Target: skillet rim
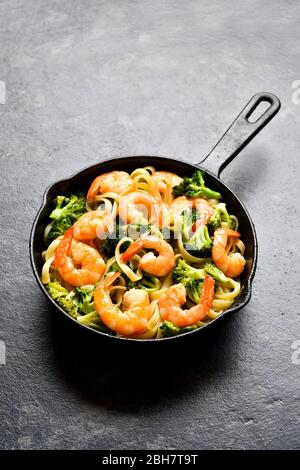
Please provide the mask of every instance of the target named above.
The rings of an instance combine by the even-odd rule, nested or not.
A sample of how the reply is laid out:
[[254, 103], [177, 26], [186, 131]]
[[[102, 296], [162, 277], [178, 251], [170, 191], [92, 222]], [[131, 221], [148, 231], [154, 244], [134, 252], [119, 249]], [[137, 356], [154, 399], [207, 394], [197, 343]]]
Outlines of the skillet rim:
[[249, 222], [251, 228], [253, 239], [253, 261], [250, 273], [247, 281], [243, 287], [245, 293], [245, 297], [241, 304], [237, 306], [233, 306], [223, 312], [217, 317], [213, 319], [208, 323], [194, 330], [175, 336], [160, 338], [145, 339], [120, 337], [112, 335], [79, 323], [76, 319], [72, 317], [57, 304], [52, 298], [42, 283], [34, 261], [34, 254], [33, 245], [35, 233], [37, 228], [40, 216], [47, 202], [49, 191], [56, 185], [72, 179], [87, 170], [102, 164], [114, 161], [135, 158], [152, 158], [185, 164], [196, 169], [201, 169], [201, 162], [196, 164], [188, 162], [184, 160], [160, 155], [136, 155], [124, 156], [125, 155], [107, 158], [82, 168], [69, 176], [56, 181], [49, 185], [44, 192], [41, 205], [38, 210], [35, 217], [30, 231], [29, 244], [30, 260], [32, 269], [35, 277], [40, 288], [48, 300], [61, 312], [69, 319], [73, 321], [78, 327], [83, 327], [87, 330], [91, 331], [95, 334], [99, 334], [107, 339], [117, 340], [120, 345], [120, 340], [126, 344], [133, 343], [161, 343], [169, 340], [184, 339], [189, 335], [199, 333], [205, 331], [208, 326], [212, 325], [229, 314], [236, 312], [242, 309], [249, 303], [252, 293], [252, 284], [255, 274], [257, 266], [258, 248], [257, 236], [254, 224], [248, 211], [240, 199], [218, 176], [203, 168], [204, 172], [209, 174], [214, 179], [215, 179], [223, 186], [236, 198], [244, 212]]

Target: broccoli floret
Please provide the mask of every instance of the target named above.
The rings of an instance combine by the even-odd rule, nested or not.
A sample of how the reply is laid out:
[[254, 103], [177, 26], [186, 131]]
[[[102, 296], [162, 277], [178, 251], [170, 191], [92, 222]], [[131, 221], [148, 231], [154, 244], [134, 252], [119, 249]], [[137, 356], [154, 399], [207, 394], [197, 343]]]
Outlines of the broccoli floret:
[[49, 217], [54, 220], [59, 220], [69, 216], [74, 218], [77, 220], [86, 210], [86, 202], [85, 197], [83, 193], [77, 193], [75, 194], [71, 194], [69, 198], [62, 196], [57, 196], [54, 202], [56, 205], [55, 209], [52, 211]]
[[187, 280], [204, 280], [206, 275], [204, 269], [201, 269], [195, 268], [189, 265], [184, 259], [180, 258], [179, 258], [177, 262], [177, 264], [173, 272], [173, 280], [177, 283], [181, 283], [185, 284]]
[[141, 280], [134, 282], [130, 280], [128, 281], [127, 285], [131, 290], [132, 288], [141, 289], [146, 291], [149, 293], [159, 290], [161, 286], [161, 282], [158, 278], [147, 273], [143, 273], [143, 277]]
[[120, 241], [118, 240], [113, 239], [109, 237], [104, 240], [101, 246], [101, 249], [106, 256], [110, 258], [115, 255], [115, 251], [117, 244]]
[[[101, 249], [106, 256], [110, 258], [114, 256], [116, 247], [120, 240], [126, 236], [126, 227], [120, 223], [119, 218], [117, 218], [116, 221], [115, 226], [115, 230], [111, 234], [109, 233], [106, 239], [103, 240], [101, 247]], [[128, 246], [129, 246], [129, 241], [128, 243], [124, 243], [121, 248], [121, 252], [125, 251]]]
[[212, 244], [212, 239], [211, 239], [206, 225], [200, 225], [194, 234], [186, 244], [184, 248], [188, 251], [193, 251], [197, 257], [207, 257], [211, 256]]
[[94, 311], [93, 312], [80, 316], [77, 318], [78, 322], [84, 325], [89, 327], [109, 334], [114, 336], [117, 334], [112, 330], [111, 330], [104, 325], [99, 318], [98, 312]]
[[182, 237], [183, 241], [188, 241], [190, 238], [192, 231], [192, 227], [194, 222], [193, 219], [193, 212], [191, 211], [184, 211], [182, 214]]
[[180, 184], [173, 187], [173, 195], [176, 197], [183, 196], [181, 195], [186, 195], [187, 191], [189, 190], [189, 186], [192, 180], [192, 178], [188, 177], [184, 177], [181, 183]]
[[93, 285], [82, 287], [76, 287], [75, 291], [67, 292], [69, 291], [59, 284], [58, 281], [47, 283], [46, 287], [51, 297], [71, 316], [76, 319], [81, 323], [90, 327], [107, 333], [116, 334], [103, 325], [95, 308], [93, 298], [95, 287]]
[[79, 314], [78, 313], [78, 305], [76, 304], [75, 297], [73, 300], [73, 297], [62, 297], [57, 300], [57, 301], [62, 308], [69, 313], [69, 315], [73, 317], [73, 318], [77, 318]]
[[235, 222], [233, 218], [228, 214], [225, 203], [219, 203], [216, 207], [214, 213], [209, 220], [207, 225], [211, 233], [213, 233], [216, 229], [220, 227], [223, 222], [227, 223], [229, 229], [235, 229]]
[[73, 317], [76, 318], [78, 315], [78, 302], [73, 292], [68, 292], [64, 287], [59, 284], [56, 280], [55, 282], [51, 282], [46, 285], [46, 287], [51, 297], [65, 310]]
[[173, 272], [173, 280], [177, 283], [181, 283], [185, 286], [188, 297], [195, 303], [199, 303], [202, 289], [203, 281], [206, 275], [204, 269], [198, 269], [188, 265], [186, 261], [182, 259], [179, 259], [175, 268]]
[[55, 281], [53, 282], [49, 282], [46, 286], [47, 289], [51, 297], [55, 300], [59, 299], [57, 298], [65, 297], [69, 294], [68, 290], [63, 287], [59, 282]]
[[58, 195], [53, 201], [54, 206], [55, 204], [55, 208], [51, 213], [49, 217], [54, 220], [59, 220], [57, 219], [61, 218], [61, 215], [65, 215], [66, 217], [67, 213], [63, 214], [63, 209], [65, 206], [67, 211], [67, 206], [70, 201], [70, 199], [64, 196]]
[[76, 318], [80, 323], [103, 332], [115, 335], [113, 331], [107, 328], [100, 320], [99, 315], [96, 311], [94, 303], [94, 292], [97, 285], [88, 285], [90, 286], [80, 287], [76, 287], [76, 296], [78, 300], [78, 312], [81, 314]]
[[[108, 234], [107, 238], [103, 240], [101, 248], [104, 254], [109, 257], [113, 257], [115, 254], [115, 250], [118, 243], [121, 239], [127, 236], [134, 238], [138, 238], [141, 234], [146, 233], [151, 229], [151, 225], [143, 223], [133, 224], [126, 226], [120, 223], [120, 219], [118, 217], [116, 220], [114, 233]], [[123, 252], [127, 249], [130, 244], [129, 242], [123, 244], [120, 251]]]
[[51, 228], [47, 235], [47, 241], [50, 243], [55, 239], [60, 236], [64, 234], [73, 224], [73, 220], [69, 217], [67, 217], [61, 220], [55, 221], [51, 224]]
[[80, 313], [87, 314], [91, 313], [91, 312], [95, 311], [94, 301], [93, 299], [95, 288], [96, 287], [91, 285], [91, 286], [82, 287], [78, 287], [76, 288], [76, 292], [78, 300], [78, 305]]
[[174, 196], [178, 196], [185, 195], [188, 197], [203, 197], [217, 199], [221, 199], [222, 195], [218, 192], [206, 187], [203, 176], [205, 174], [200, 170], [198, 170], [193, 173], [192, 177], [184, 177], [183, 181], [178, 185], [173, 188], [173, 192]]
[[185, 286], [187, 294], [190, 299], [193, 302], [197, 304], [200, 303], [200, 299], [203, 285], [203, 281], [197, 280], [191, 280], [186, 282]]
[[49, 217], [53, 220], [51, 228], [47, 235], [47, 240], [49, 243], [59, 236], [64, 234], [68, 228], [70, 228], [86, 211], [86, 202], [85, 197], [83, 193], [70, 194], [70, 197], [59, 196], [53, 201], [56, 207], [54, 209], [51, 213]]
[[191, 209], [193, 210], [187, 210], [183, 211], [181, 215], [182, 217], [182, 238], [184, 242], [187, 242], [190, 238], [193, 231], [194, 226], [195, 222], [199, 219], [200, 215], [198, 211], [195, 209]]
[[195, 207], [194, 209], [193, 207], [192, 212], [192, 221], [193, 225], [200, 217], [200, 214]]
[[160, 328], [162, 332], [163, 337], [169, 337], [174, 336], [188, 332], [193, 330], [197, 328], [197, 326], [196, 325], [192, 325], [187, 327], [181, 328], [176, 326], [172, 323], [168, 321], [164, 321], [160, 326]]
[[205, 272], [212, 276], [215, 280], [223, 284], [226, 284], [229, 280], [229, 278], [225, 276], [225, 274], [218, 268], [212, 263], [206, 263], [204, 266], [204, 268]]
[[108, 271], [109, 272], [116, 272], [120, 271], [120, 268], [117, 262], [115, 261], [110, 267]]

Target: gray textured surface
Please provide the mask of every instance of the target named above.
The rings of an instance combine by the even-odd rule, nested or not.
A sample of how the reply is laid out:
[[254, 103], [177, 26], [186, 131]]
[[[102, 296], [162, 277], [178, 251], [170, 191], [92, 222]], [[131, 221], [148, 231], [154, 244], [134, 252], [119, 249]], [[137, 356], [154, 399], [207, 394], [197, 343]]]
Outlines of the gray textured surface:
[[[221, 1], [72, 1], [9, 0], [0, 2], [0, 77], [7, 85], [7, 104], [0, 105], [1, 211], [1, 312], [0, 339], [6, 343], [8, 364], [0, 366], [1, 426], [0, 448], [189, 448], [299, 448], [299, 391], [300, 365], [292, 364], [292, 343], [300, 338], [299, 309], [299, 188], [300, 106], [292, 103], [292, 81], [299, 79], [299, 25], [300, 7], [298, 1], [231, 1], [230, 6]], [[163, 154], [197, 162], [204, 156], [253, 93], [264, 90], [275, 92], [283, 101], [280, 113], [223, 174], [223, 178], [246, 204], [256, 224], [259, 242], [259, 260], [252, 301], [241, 313], [224, 321], [196, 344], [179, 352], [169, 351], [145, 353], [113, 351], [71, 330], [55, 316], [39, 289], [31, 272], [27, 246], [32, 220], [39, 206], [44, 188], [50, 183], [106, 156], [121, 154]]]

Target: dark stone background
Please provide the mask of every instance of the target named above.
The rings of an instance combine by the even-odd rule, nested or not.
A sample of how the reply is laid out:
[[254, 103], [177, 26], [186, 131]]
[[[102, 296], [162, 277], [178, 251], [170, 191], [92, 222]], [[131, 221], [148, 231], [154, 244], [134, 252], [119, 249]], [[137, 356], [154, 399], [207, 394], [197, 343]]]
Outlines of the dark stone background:
[[[219, 448], [299, 448], [299, 389], [300, 365], [292, 363], [292, 343], [300, 338], [299, 311], [299, 151], [300, 105], [292, 102], [293, 82], [300, 79], [299, 42], [299, 1], [201, 1], [191, 0], [73, 1], [9, 0], [0, 2], [0, 79], [7, 83], [7, 103], [0, 106], [1, 205], [1, 314], [0, 339], [7, 344], [7, 364], [0, 366], [1, 423], [0, 448], [130, 448], [206, 449]], [[56, 315], [40, 291], [32, 274], [28, 254], [28, 241], [31, 225], [45, 189], [49, 184], [105, 157], [135, 154], [161, 154], [196, 162], [202, 159], [251, 96], [260, 91], [272, 91], [283, 101], [280, 113], [223, 173], [224, 180], [246, 204], [256, 225], [259, 243], [259, 262], [250, 304], [241, 312], [222, 322], [194, 344], [181, 344], [178, 350], [128, 351], [113, 350], [73, 329]]]

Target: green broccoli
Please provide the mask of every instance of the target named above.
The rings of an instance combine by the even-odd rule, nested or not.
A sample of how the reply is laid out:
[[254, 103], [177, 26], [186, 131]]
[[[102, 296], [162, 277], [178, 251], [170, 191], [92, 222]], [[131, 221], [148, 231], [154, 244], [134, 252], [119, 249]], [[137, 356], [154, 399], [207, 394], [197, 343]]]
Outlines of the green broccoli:
[[192, 302], [196, 303], [196, 304], [200, 303], [201, 294], [203, 285], [203, 281], [197, 280], [191, 280], [186, 282], [185, 286], [188, 296]]
[[215, 280], [223, 284], [226, 284], [229, 280], [229, 278], [225, 276], [225, 274], [218, 268], [212, 263], [206, 263], [203, 268], [205, 271], [207, 273], [212, 276]]
[[143, 277], [141, 280], [134, 282], [130, 280], [128, 281], [127, 285], [131, 290], [132, 288], [141, 289], [146, 291], [149, 293], [154, 292], [160, 289], [161, 285], [161, 283], [159, 279], [147, 273], [143, 273]]
[[83, 287], [76, 287], [75, 291], [68, 292], [68, 290], [61, 286], [58, 281], [47, 283], [46, 287], [51, 297], [68, 313], [80, 323], [95, 329], [115, 335], [116, 334], [103, 325], [95, 308], [93, 298], [95, 286], [91, 285]]
[[78, 302], [76, 297], [73, 292], [69, 292], [62, 286], [56, 281], [47, 284], [46, 287], [51, 297], [65, 310], [73, 317], [75, 318], [79, 315], [78, 310]]
[[178, 185], [173, 188], [173, 193], [175, 197], [185, 195], [188, 197], [203, 197], [217, 199], [221, 199], [222, 195], [218, 192], [206, 187], [203, 176], [205, 174], [200, 170], [198, 170], [193, 173], [192, 177], [184, 177], [182, 182]]
[[200, 215], [200, 214], [197, 210], [193, 208], [192, 210], [187, 210], [183, 211], [181, 215], [182, 219], [181, 218], [182, 224], [182, 236], [183, 242], [187, 242], [190, 238], [193, 231], [194, 226], [195, 222], [199, 219]]
[[67, 217], [59, 221], [56, 221], [52, 222], [51, 227], [47, 235], [46, 240], [48, 241], [49, 245], [53, 240], [62, 235], [73, 225], [73, 220], [69, 217]]
[[[116, 220], [115, 226], [115, 230], [104, 239], [101, 246], [101, 249], [106, 256], [110, 258], [114, 256], [116, 247], [120, 240], [126, 236], [126, 227], [120, 223], [120, 221], [118, 217]], [[122, 253], [129, 245], [129, 241], [128, 243], [124, 243], [121, 248]]]
[[56, 206], [49, 216], [53, 221], [50, 229], [47, 235], [47, 240], [49, 243], [59, 236], [64, 234], [68, 228], [70, 228], [86, 211], [86, 201], [85, 197], [83, 193], [78, 193], [74, 194], [71, 194], [70, 197], [61, 196], [57, 196], [55, 200], [53, 201]]
[[[110, 267], [108, 271], [109, 272], [119, 272], [120, 270], [120, 268], [117, 262], [115, 261]], [[122, 275], [124, 275], [123, 273]]]
[[93, 299], [95, 288], [95, 286], [91, 285], [92, 286], [80, 287], [76, 287], [76, 293], [78, 300], [78, 304], [79, 312], [82, 314], [88, 314], [94, 311], [95, 311], [94, 301]]
[[204, 279], [206, 275], [204, 269], [198, 269], [191, 266], [183, 259], [179, 259], [175, 268], [173, 272], [173, 280], [177, 283], [181, 283], [185, 286], [188, 297], [195, 303], [199, 303]]
[[73, 317], [73, 318], [77, 318], [79, 314], [78, 311], [78, 306], [76, 302], [76, 299], [77, 298], [69, 296], [71, 297], [62, 297], [57, 300], [57, 301], [62, 308], [69, 313], [69, 315]]
[[225, 203], [219, 203], [216, 207], [214, 213], [209, 220], [207, 225], [211, 233], [213, 233], [216, 229], [220, 227], [223, 222], [227, 224], [229, 229], [235, 229], [235, 222], [233, 218], [228, 214]]
[[78, 322], [84, 325], [97, 330], [101, 331], [105, 333], [109, 333], [111, 335], [115, 336], [116, 333], [105, 326], [101, 321], [97, 312], [93, 310], [93, 312], [80, 316], [77, 319]]
[[71, 316], [81, 323], [95, 329], [113, 334], [115, 334], [105, 327], [100, 320], [98, 314], [95, 310], [93, 299], [93, 297], [95, 286], [76, 287], [75, 291], [68, 292], [68, 290], [61, 286], [58, 281], [47, 283], [46, 287], [51, 297]]
[[75, 194], [71, 194], [70, 197], [61, 196], [57, 196], [57, 198], [53, 201], [56, 205], [55, 209], [51, 213], [49, 217], [54, 220], [60, 220], [66, 217], [71, 217], [77, 220], [82, 214], [86, 212], [86, 201], [85, 197], [83, 193], [77, 193]]
[[183, 212], [182, 211], [181, 218], [182, 216], [181, 222], [182, 220], [182, 237], [183, 241], [185, 241], [189, 240], [192, 230], [193, 222], [192, 215], [192, 211], [188, 210], [187, 210]]
[[160, 326], [160, 328], [162, 332], [163, 337], [169, 337], [174, 336], [188, 332], [193, 330], [197, 328], [197, 326], [196, 325], [192, 325], [187, 327], [181, 328], [168, 321], [164, 321]]
[[184, 211], [182, 214], [182, 237], [184, 248], [188, 251], [193, 251], [193, 254], [198, 257], [208, 257], [211, 255], [212, 245], [212, 241], [209, 235], [208, 228], [204, 225], [200, 225], [193, 234], [194, 225], [196, 221], [200, 214], [195, 210], [192, 211]]
[[[115, 229], [113, 233], [110, 234], [103, 240], [101, 248], [104, 254], [110, 258], [114, 256], [116, 247], [119, 241], [123, 238], [127, 236], [136, 239], [142, 234], [148, 232], [151, 228], [151, 226], [145, 223], [131, 224], [127, 226], [122, 224], [117, 216], [115, 225]], [[123, 244], [120, 251], [123, 252], [127, 249], [130, 244], [129, 242]]]
[[83, 287], [76, 287], [76, 296], [78, 299], [78, 310], [80, 314], [77, 318], [78, 322], [85, 325], [103, 332], [109, 333], [114, 335], [115, 333], [108, 329], [100, 320], [99, 315], [96, 311], [94, 303], [94, 292], [97, 285], [91, 285]]
[[116, 247], [119, 241], [119, 239], [115, 239], [110, 237], [108, 237], [104, 239], [102, 244], [101, 246], [101, 250], [106, 256], [110, 258], [114, 256]]
[[207, 257], [211, 256], [212, 246], [213, 243], [211, 239], [206, 225], [200, 225], [194, 234], [185, 245], [185, 249], [188, 251], [193, 251], [193, 254], [198, 257]]
[[173, 272], [173, 280], [177, 283], [185, 283], [185, 281], [190, 279], [193, 280], [204, 280], [206, 275], [204, 269], [201, 269], [195, 268], [189, 265], [184, 259], [180, 258], [179, 258], [177, 262], [176, 266]]
[[69, 293], [67, 289], [66, 290], [63, 286], [62, 287], [58, 281], [53, 281], [55, 282], [49, 282], [46, 286], [47, 289], [50, 295], [53, 299], [53, 300], [57, 300], [62, 297], [66, 297]]

